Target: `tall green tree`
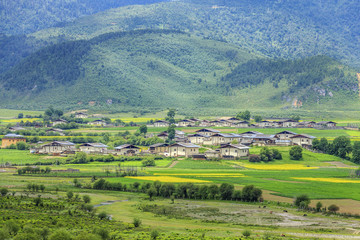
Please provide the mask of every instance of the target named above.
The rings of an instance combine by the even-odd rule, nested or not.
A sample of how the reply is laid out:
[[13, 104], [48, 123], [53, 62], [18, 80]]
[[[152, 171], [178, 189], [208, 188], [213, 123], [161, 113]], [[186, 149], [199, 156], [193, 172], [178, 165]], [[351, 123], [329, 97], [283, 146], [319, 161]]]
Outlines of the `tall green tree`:
[[168, 128], [167, 132], [168, 134], [168, 142], [171, 142], [175, 137], [175, 127], [177, 127], [173, 124], [171, 124]]
[[290, 150], [289, 152], [290, 156], [290, 159], [293, 160], [300, 160], [302, 157], [302, 148], [300, 146], [296, 145], [297, 146], [293, 146]]
[[333, 149], [334, 155], [335, 155], [342, 158], [346, 158], [347, 154], [351, 153], [352, 149], [350, 138], [345, 136], [340, 136], [335, 138], [332, 145], [333, 145]]
[[246, 110], [246, 111], [238, 113], [236, 117], [236, 118], [240, 120], [244, 120], [249, 121], [251, 117], [251, 115], [250, 111]]
[[141, 125], [139, 129], [140, 133], [144, 135], [145, 136], [148, 130], [147, 126], [144, 124], [145, 125]]

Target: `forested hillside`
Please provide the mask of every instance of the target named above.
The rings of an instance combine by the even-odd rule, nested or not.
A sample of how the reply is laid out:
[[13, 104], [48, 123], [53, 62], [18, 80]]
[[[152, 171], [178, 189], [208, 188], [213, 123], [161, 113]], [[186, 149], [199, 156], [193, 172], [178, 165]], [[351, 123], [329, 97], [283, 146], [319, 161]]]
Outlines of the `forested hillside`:
[[163, 1], [165, 0], [103, 0], [99, 1], [85, 0], [25, 0], [12, 0], [10, 1], [0, 1], [0, 33], [7, 34], [21, 34], [33, 32], [42, 29], [54, 26], [54, 25], [74, 20], [79, 17], [92, 14], [112, 8], [115, 8], [128, 5], [141, 4], [150, 4]]
[[285, 0], [281, 1], [254, 0], [232, 1], [216, 0], [210, 1], [192, 0], [166, 2], [143, 6], [130, 6], [123, 8], [114, 9], [84, 18], [57, 28], [48, 29], [34, 34], [37, 38], [48, 39], [59, 36], [64, 37], [71, 40], [89, 38], [108, 32], [121, 30], [148, 29], [156, 28], [177, 29], [190, 32], [202, 37], [234, 43], [243, 48], [272, 57], [293, 58], [323, 54], [331, 56], [353, 66], [360, 66], [360, 53], [359, 49], [360, 31], [360, 5], [357, 0], [321, 1], [308, 0], [300, 1]]
[[358, 91], [355, 71], [343, 66], [329, 57], [321, 56], [296, 60], [272, 60], [251, 53], [229, 43], [203, 39], [180, 31], [170, 30], [138, 30], [137, 31], [110, 33], [101, 35], [89, 40], [70, 41], [45, 48], [33, 54], [0, 77], [0, 92], [1, 106], [6, 107], [15, 105], [19, 108], [45, 108], [50, 104], [69, 107], [110, 106], [108, 105], [134, 108], [161, 109], [172, 107], [184, 109], [209, 109], [276, 108], [291, 107], [294, 100], [300, 100], [305, 108], [310, 109], [327, 107], [332, 108], [346, 105], [350, 108], [358, 107], [357, 98]]

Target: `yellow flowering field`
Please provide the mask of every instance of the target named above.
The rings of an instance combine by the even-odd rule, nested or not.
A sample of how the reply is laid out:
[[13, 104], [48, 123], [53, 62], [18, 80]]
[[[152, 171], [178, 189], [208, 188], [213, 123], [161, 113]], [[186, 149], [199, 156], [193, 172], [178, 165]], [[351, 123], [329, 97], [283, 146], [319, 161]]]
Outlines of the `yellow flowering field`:
[[292, 177], [293, 179], [302, 180], [315, 181], [322, 182], [339, 183], [360, 183], [360, 181], [358, 180], [343, 179], [337, 178], [321, 178], [303, 177]]
[[7, 123], [15, 123], [23, 121], [24, 122], [28, 121], [31, 122], [37, 121], [40, 119], [38, 118], [22, 118], [20, 119], [10, 119], [2, 120], [2, 122]]
[[245, 175], [244, 174], [232, 173], [178, 173], [170, 174], [156, 173], [153, 175], [164, 176], [189, 176], [206, 177], [245, 177]]
[[261, 170], [304, 170], [317, 169], [320, 167], [308, 167], [304, 165], [300, 164], [281, 164], [275, 165], [277, 164], [272, 165], [258, 164], [260, 165], [250, 164], [244, 164], [241, 166], [245, 166], [243, 167], [247, 168]]
[[154, 120], [154, 118], [143, 118], [139, 117], [141, 118], [115, 118], [110, 120], [115, 121], [117, 119], [119, 119], [126, 123], [132, 122], [137, 123], [146, 123], [147, 121]]
[[202, 183], [209, 182], [209, 181], [194, 179], [189, 179], [176, 177], [168, 176], [138, 176], [134, 177], [130, 176], [126, 178], [152, 181], [157, 181], [171, 183], [181, 183], [185, 182], [198, 183]]

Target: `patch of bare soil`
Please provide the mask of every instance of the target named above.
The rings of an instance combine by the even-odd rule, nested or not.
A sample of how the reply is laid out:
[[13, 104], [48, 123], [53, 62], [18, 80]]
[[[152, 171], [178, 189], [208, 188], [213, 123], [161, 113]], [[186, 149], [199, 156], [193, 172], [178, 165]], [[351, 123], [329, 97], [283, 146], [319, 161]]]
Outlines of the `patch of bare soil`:
[[310, 206], [315, 207], [317, 202], [321, 202], [323, 205], [323, 207], [327, 207], [331, 205], [332, 204], [338, 205], [340, 209], [339, 212], [343, 213], [360, 214], [360, 201], [358, 201], [350, 199], [319, 199], [317, 200], [312, 200]]
[[324, 163], [328, 163], [332, 165], [333, 166], [341, 168], [343, 167], [346, 168], [356, 168], [356, 167], [348, 165], [342, 162], [336, 161], [332, 161], [330, 162], [326, 162]]

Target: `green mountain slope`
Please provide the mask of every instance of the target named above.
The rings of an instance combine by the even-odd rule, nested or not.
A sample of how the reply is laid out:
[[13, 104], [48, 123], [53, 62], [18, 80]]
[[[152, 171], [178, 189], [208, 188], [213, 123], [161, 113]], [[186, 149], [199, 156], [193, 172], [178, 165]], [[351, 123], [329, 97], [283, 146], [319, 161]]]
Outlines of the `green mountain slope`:
[[171, 107], [201, 111], [210, 111], [218, 109], [242, 109], [246, 108], [259, 109], [269, 108], [276, 109], [291, 107], [293, 101], [298, 100], [303, 101], [303, 109], [334, 108], [348, 104], [349, 109], [358, 107], [356, 78], [354, 71], [325, 56], [321, 56], [294, 61], [288, 60], [270, 60], [243, 50], [232, 44], [195, 37], [183, 32], [167, 30], [140, 30], [136, 31], [104, 34], [89, 40], [70, 41], [45, 48], [33, 54], [0, 77], [0, 107], [45, 108], [50, 104], [71, 107], [86, 107], [90, 105], [105, 106], [109, 105], [127, 108], [161, 109]]
[[254, 52], [271, 57], [294, 58], [324, 54], [331, 56], [353, 66], [360, 67], [360, 53], [359, 49], [360, 29], [358, 22], [360, 22], [360, 4], [355, 0], [323, 1], [306, 0], [302, 1], [283, 0], [279, 1], [257, 0], [230, 1], [218, 0], [209, 1], [191, 0], [158, 3], [144, 6], [129, 6], [110, 10], [76, 20], [63, 26], [44, 30], [33, 34], [36, 38], [49, 40], [61, 37], [69, 40], [82, 39], [88, 39], [107, 32], [119, 31], [127, 31], [137, 29], [152, 29], [156, 28], [175, 29], [186, 31], [201, 37], [230, 42]]
[[29, 1], [17, 0], [13, 0], [9, 1], [0, 1], [0, 33], [7, 34], [24, 34], [51, 27], [55, 25], [60, 25], [65, 22], [72, 21], [82, 16], [89, 15], [109, 9], [128, 5], [143, 4], [150, 4], [163, 1], [165, 0], [103, 0], [99, 1], [85, 0], [33, 0]]

